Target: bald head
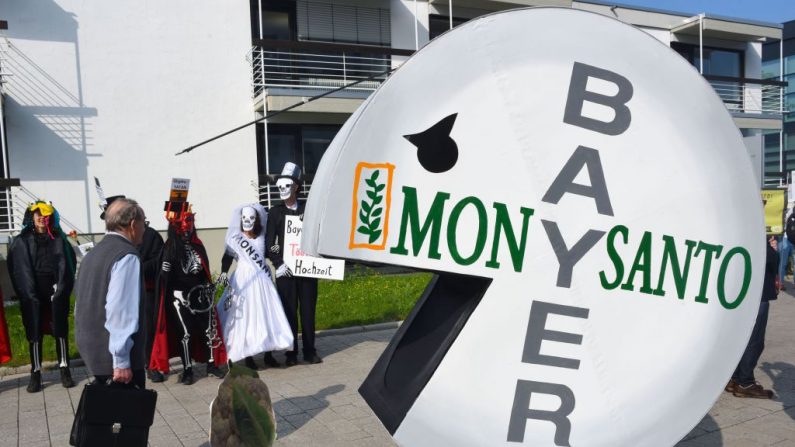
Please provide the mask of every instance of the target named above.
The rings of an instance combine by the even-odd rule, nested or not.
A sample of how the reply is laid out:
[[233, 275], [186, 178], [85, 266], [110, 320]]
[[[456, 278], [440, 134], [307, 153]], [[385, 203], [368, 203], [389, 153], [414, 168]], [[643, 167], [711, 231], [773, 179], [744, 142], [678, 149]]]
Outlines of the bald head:
[[145, 213], [135, 200], [127, 198], [121, 198], [113, 201], [108, 207], [105, 213], [105, 221], [107, 231], [111, 231], [120, 232], [129, 227], [132, 221], [136, 220], [143, 223], [145, 219]]

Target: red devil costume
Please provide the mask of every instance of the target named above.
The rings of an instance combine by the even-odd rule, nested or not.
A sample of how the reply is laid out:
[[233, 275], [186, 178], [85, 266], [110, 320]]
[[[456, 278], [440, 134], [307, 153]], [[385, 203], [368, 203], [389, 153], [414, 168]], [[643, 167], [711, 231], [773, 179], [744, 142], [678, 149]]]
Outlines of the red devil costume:
[[2, 292], [0, 290], [0, 364], [5, 363], [11, 360], [12, 355], [6, 320], [4, 312], [4, 308]]
[[170, 201], [167, 205], [168, 235], [161, 257], [161, 266], [157, 281], [157, 303], [158, 315], [149, 369], [155, 371], [169, 372], [168, 358], [179, 355], [185, 369], [179, 381], [188, 385], [194, 383], [192, 359], [201, 362], [207, 362], [207, 375], [224, 376], [218, 368], [227, 361], [220, 325], [214, 310], [215, 287], [212, 283], [206, 251], [194, 228], [194, 216], [187, 202], [181, 202], [179, 211], [170, 211]]

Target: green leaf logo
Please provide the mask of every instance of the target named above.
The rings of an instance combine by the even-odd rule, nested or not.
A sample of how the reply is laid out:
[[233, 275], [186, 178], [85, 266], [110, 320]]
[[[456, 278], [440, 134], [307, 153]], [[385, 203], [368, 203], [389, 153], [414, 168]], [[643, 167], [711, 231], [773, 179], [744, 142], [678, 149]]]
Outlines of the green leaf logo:
[[383, 208], [381, 204], [383, 200], [383, 191], [386, 185], [377, 181], [380, 174], [380, 170], [374, 170], [371, 175], [365, 182], [368, 187], [366, 191], [367, 200], [360, 200], [359, 220], [363, 223], [357, 228], [357, 232], [362, 234], [368, 236], [368, 243], [376, 242], [382, 233], [381, 226]]

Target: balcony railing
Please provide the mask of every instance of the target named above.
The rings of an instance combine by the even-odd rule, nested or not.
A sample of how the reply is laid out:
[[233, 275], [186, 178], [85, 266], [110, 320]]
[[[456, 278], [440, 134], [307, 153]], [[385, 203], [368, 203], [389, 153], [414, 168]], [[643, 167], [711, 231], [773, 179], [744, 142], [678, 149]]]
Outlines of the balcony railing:
[[349, 89], [353, 91], [373, 92], [387, 78], [385, 73], [392, 65], [392, 55], [410, 55], [412, 51], [365, 45], [346, 45], [317, 42], [263, 40], [256, 43], [260, 44], [252, 48], [246, 57], [252, 68], [252, 84], [254, 98], [262, 93], [263, 89], [273, 88], [286, 89], [310, 89], [319, 91], [335, 89], [357, 81], [363, 81]]
[[[31, 203], [42, 199], [19, 183], [19, 179], [0, 179], [0, 238], [7, 241], [11, 237], [18, 235], [23, 228], [23, 221], [26, 210]], [[75, 234], [75, 240], [78, 244], [88, 242], [92, 240], [84, 235], [88, 234], [81, 230], [73, 223], [61, 214], [60, 217], [60, 225], [64, 232]]]
[[780, 116], [787, 112], [786, 105], [783, 101], [783, 95], [787, 82], [768, 80], [728, 77], [724, 76], [704, 75], [724, 102], [729, 111], [739, 113], [762, 114]]

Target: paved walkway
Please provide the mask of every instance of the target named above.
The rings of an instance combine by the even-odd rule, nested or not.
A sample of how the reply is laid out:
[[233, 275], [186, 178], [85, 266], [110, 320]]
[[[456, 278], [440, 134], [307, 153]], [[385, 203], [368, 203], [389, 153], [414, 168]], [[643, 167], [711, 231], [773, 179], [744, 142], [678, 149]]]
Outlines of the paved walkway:
[[[391, 438], [358, 394], [358, 387], [394, 333], [392, 329], [321, 337], [317, 340], [319, 351], [326, 361], [318, 365], [301, 365], [288, 369], [269, 369], [259, 372], [270, 388], [278, 423], [278, 446], [394, 446]], [[795, 446], [795, 297], [783, 294], [771, 307], [771, 319], [768, 326], [767, 347], [760, 362], [757, 379], [777, 392], [776, 400], [738, 399], [724, 392], [710, 412], [678, 447], [755, 446]], [[31, 395], [25, 391], [27, 375], [6, 376], [0, 382], [0, 447], [66, 446], [75, 408], [85, 379], [85, 370], [75, 367], [74, 376], [81, 383], [68, 391], [59, 385], [57, 372], [45, 373], [45, 390]], [[206, 446], [210, 423], [209, 404], [216, 394], [219, 380], [199, 374], [199, 380], [192, 386], [178, 385], [176, 374], [172, 374], [164, 384], [147, 384], [158, 391], [157, 414], [150, 435], [150, 446]]]

